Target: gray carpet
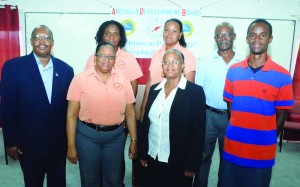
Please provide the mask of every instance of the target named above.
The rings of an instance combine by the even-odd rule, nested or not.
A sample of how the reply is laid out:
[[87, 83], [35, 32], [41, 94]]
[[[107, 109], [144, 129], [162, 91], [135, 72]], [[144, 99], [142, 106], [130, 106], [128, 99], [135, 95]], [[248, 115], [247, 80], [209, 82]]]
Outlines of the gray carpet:
[[[288, 142], [284, 141], [282, 151], [281, 153], [277, 152], [276, 163], [273, 169], [271, 184], [270, 187], [296, 187], [300, 186], [300, 142]], [[3, 142], [2, 130], [0, 130], [0, 187], [20, 187], [24, 186], [23, 177], [18, 161], [8, 160], [9, 164], [7, 165], [5, 164], [5, 160]], [[79, 174], [78, 165], [74, 165], [67, 162], [67, 169], [66, 173], [67, 177], [67, 187], [80, 187], [80, 179]], [[213, 157], [213, 161], [209, 179], [209, 187], [216, 187], [217, 180], [218, 153], [217, 148]], [[128, 151], [128, 142], [125, 149], [126, 166], [126, 170], [125, 187], [132, 187], [131, 167], [132, 168], [131, 160], [129, 160], [127, 155]]]

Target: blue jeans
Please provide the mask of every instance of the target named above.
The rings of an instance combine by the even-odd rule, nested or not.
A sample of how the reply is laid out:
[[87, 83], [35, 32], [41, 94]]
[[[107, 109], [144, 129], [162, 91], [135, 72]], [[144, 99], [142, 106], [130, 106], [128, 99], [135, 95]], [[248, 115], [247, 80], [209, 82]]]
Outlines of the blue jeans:
[[219, 180], [220, 187], [269, 187], [272, 173], [272, 168], [253, 168], [240, 166], [230, 162], [226, 160], [222, 160], [222, 167], [221, 172], [222, 174]]
[[[124, 150], [125, 146], [126, 138], [124, 131], [124, 125], [120, 125], [116, 130], [105, 132], [97, 131], [87, 126], [78, 120], [77, 124], [76, 139], [76, 148], [77, 148], [79, 164], [81, 180], [81, 187], [99, 187], [102, 182], [103, 187], [121, 187], [123, 183], [122, 178], [122, 164], [124, 156]], [[101, 179], [101, 171], [103, 176]]]
[[[224, 138], [226, 130], [228, 123], [228, 114], [219, 114], [206, 109], [206, 125], [205, 138], [201, 165], [199, 170], [195, 177], [193, 187], [207, 187], [208, 185], [208, 180], [212, 158], [215, 149], [216, 141], [218, 140], [219, 149], [220, 155], [220, 162], [221, 160], [224, 143]], [[220, 164], [219, 167], [219, 172], [218, 176], [220, 177]]]

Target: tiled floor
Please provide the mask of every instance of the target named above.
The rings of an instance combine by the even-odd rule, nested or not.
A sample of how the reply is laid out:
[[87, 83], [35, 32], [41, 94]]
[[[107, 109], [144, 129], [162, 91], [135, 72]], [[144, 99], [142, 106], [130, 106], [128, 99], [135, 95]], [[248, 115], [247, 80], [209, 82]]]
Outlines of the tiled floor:
[[[290, 142], [288, 143], [284, 142], [283, 149], [281, 153], [277, 152], [276, 163], [273, 169], [271, 184], [270, 187], [296, 187], [300, 186], [300, 166], [300, 143], [298, 142], [294, 143]], [[2, 132], [0, 129], [0, 187], [19, 187], [24, 186], [22, 172], [18, 162], [13, 160], [9, 159], [9, 164], [5, 166], [5, 161], [3, 143]], [[67, 187], [80, 187], [80, 179], [79, 174], [78, 165], [74, 165], [67, 162]], [[209, 182], [209, 187], [216, 187], [217, 182], [217, 178], [218, 156], [218, 152], [216, 148], [216, 153], [213, 157], [213, 161], [210, 173]], [[132, 164], [131, 160], [129, 160], [127, 155], [128, 151], [128, 143], [125, 149], [126, 166], [125, 187], [132, 187]]]

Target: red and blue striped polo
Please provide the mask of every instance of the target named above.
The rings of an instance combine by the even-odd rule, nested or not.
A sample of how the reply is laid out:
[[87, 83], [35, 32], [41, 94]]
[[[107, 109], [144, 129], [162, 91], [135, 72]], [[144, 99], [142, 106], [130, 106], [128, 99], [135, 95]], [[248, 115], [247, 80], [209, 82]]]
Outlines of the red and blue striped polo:
[[254, 73], [247, 63], [249, 57], [242, 61], [230, 67], [227, 74], [223, 97], [225, 101], [232, 103], [231, 117], [226, 132], [224, 146], [223, 159], [241, 166], [249, 167], [262, 168], [272, 167], [275, 162], [275, 158], [277, 138], [276, 115], [276, 109], [291, 109], [294, 103], [293, 98], [291, 77], [288, 71], [271, 60], [269, 55], [267, 61], [261, 70]]

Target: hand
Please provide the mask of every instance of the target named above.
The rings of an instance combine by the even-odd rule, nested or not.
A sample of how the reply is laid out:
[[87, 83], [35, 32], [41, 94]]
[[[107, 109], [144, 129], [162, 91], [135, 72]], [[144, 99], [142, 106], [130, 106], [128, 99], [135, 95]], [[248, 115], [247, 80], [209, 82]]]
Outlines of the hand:
[[193, 172], [185, 170], [184, 175], [187, 177], [193, 177], [195, 174], [195, 172]]
[[14, 146], [12, 147], [6, 148], [6, 151], [10, 158], [12, 158], [14, 160], [19, 160], [19, 154], [23, 154], [21, 150], [16, 146]]
[[131, 141], [129, 148], [129, 158], [131, 159], [135, 159], [137, 156], [137, 141]]
[[69, 146], [68, 149], [67, 156], [69, 161], [74, 164], [77, 164], [78, 159], [77, 150], [75, 146]]
[[145, 112], [145, 108], [141, 106], [140, 111], [140, 115], [139, 119], [142, 123], [143, 122], [144, 112]]
[[141, 165], [144, 167], [147, 167], [148, 165], [146, 160], [139, 160]]

